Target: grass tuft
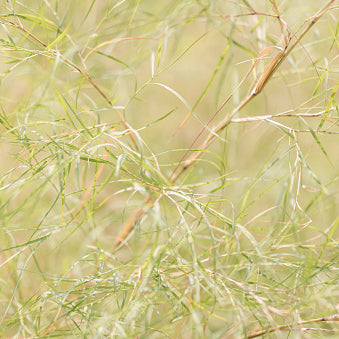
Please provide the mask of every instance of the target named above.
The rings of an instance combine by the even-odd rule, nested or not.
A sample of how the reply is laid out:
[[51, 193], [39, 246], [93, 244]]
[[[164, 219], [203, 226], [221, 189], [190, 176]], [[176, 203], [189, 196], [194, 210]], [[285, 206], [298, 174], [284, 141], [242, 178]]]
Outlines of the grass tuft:
[[0, 113], [0, 179], [0, 287], [1, 303], [0, 336], [7, 338], [95, 337], [100, 338], [310, 338], [314, 336], [334, 338], [338, 336], [338, 160], [338, 36], [338, 0], [301, 2], [285, 1], [174, 1], [128, 0], [116, 1], [2, 0], [1, 4], [0, 63], [1, 106]]

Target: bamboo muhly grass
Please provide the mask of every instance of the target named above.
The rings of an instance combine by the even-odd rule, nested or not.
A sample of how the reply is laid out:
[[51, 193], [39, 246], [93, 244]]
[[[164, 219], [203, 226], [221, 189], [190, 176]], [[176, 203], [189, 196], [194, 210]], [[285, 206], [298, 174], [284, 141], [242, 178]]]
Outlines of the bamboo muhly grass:
[[0, 334], [5, 338], [93, 337], [98, 338], [284, 338], [338, 337], [338, 321], [338, 156], [338, 1], [237, 1], [140, 1], [52, 0], [24, 1], [2, 0], [0, 13], [1, 89], [0, 113], [1, 151], [0, 221], [1, 229], [1, 307]]

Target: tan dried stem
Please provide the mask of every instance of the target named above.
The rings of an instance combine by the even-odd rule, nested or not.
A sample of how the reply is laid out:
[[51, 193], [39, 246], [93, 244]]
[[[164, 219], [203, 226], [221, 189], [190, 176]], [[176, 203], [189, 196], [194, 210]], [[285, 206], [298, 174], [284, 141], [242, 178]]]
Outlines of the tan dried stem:
[[[175, 183], [182, 174], [199, 159], [203, 152], [209, 147], [219, 134], [221, 132], [232, 122], [232, 118], [248, 104], [255, 97], [260, 94], [269, 81], [289, 55], [300, 42], [306, 34], [324, 14], [328, 9], [336, 0], [330, 0], [312, 17], [308, 20], [311, 20], [307, 26], [302, 31], [298, 37], [284, 37], [284, 47], [273, 59], [267, 67], [252, 90], [242, 101], [237, 107], [212, 129], [208, 135], [198, 148], [199, 150], [192, 154], [188, 160], [186, 160], [180, 168], [179, 167], [182, 161], [180, 161], [174, 172], [170, 176], [169, 181]], [[143, 217], [146, 213], [141, 206], [134, 213], [124, 226], [117, 240], [116, 246], [120, 244], [127, 235], [133, 230], [135, 222], [141, 220], [137, 217], [139, 216]], [[223, 103], [215, 113], [219, 112], [226, 104], [229, 100], [231, 96], [229, 96]], [[148, 207], [153, 198], [148, 198], [147, 202]], [[174, 173], [178, 167], [179, 169], [175, 176]], [[253, 67], [253, 65], [250, 70], [247, 74], [249, 74]], [[200, 137], [201, 132], [199, 134]]]
[[[296, 326], [298, 326], [311, 323], [327, 323], [338, 322], [339, 320], [339, 314], [334, 314], [334, 315], [327, 317], [318, 318], [309, 320], [300, 321], [296, 323], [289, 324], [272, 327], [263, 327], [259, 329], [247, 333], [246, 338], [254, 338], [262, 336], [269, 333], [280, 331], [289, 331], [295, 329]], [[312, 329], [317, 330], [317, 328]]]
[[198, 151], [196, 152], [186, 161], [173, 179], [173, 183], [179, 178], [186, 169], [196, 162], [196, 161], [215, 139], [219, 133], [225, 129], [231, 122], [233, 117], [251, 101], [255, 97], [260, 94], [266, 85], [284, 61], [299, 43], [304, 36], [319, 19], [336, 0], [330, 0], [327, 4], [322, 7], [312, 18], [311, 22], [307, 26], [302, 32], [299, 37], [298, 36], [292, 44], [290, 39], [284, 47], [273, 59], [259, 79], [253, 90], [245, 97], [241, 103], [216, 126], [212, 130], [200, 146]]

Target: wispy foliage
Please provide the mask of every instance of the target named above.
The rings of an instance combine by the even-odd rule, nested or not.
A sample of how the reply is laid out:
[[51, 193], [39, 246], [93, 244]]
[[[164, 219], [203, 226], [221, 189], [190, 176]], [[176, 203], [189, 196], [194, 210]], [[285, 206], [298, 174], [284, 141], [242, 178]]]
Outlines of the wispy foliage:
[[21, 338], [77, 337], [160, 338], [228, 338], [338, 336], [338, 331], [338, 164], [338, 1], [279, 2], [275, 1], [162, 1], [140, 0], [105, 1], [87, 0], [68, 1], [50, 0], [28, 1], [2, 0], [0, 13], [1, 151], [0, 219], [1, 231], [1, 336]]

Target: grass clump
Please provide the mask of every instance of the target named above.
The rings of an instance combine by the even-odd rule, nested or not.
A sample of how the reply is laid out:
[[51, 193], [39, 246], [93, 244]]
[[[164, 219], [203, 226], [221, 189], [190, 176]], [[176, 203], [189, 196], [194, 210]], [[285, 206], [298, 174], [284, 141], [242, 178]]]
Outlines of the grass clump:
[[41, 0], [35, 1], [1, 1], [1, 25], [1, 172], [0, 213], [1, 235], [1, 318], [0, 332], [3, 337], [30, 338], [68, 337], [173, 338], [335, 337], [338, 333], [338, 169], [338, 43], [337, 0], [319, 2], [233, 1], [76, 1]]

